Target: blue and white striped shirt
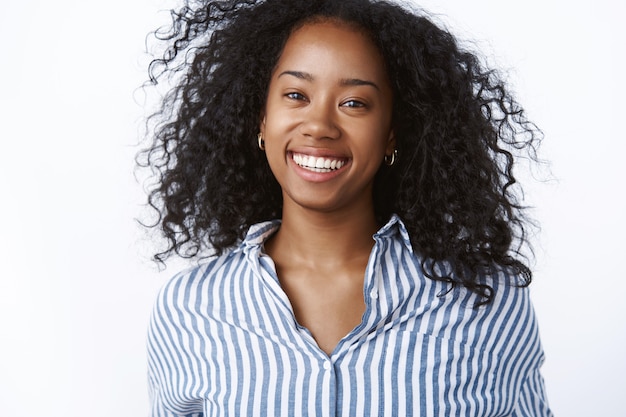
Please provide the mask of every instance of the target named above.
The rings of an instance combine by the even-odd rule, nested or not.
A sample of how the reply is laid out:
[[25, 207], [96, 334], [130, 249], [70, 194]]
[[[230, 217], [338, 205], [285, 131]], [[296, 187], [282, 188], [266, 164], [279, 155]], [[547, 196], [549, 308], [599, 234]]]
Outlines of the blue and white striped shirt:
[[308, 330], [297, 323], [289, 301], [278, 280], [272, 259], [263, 252], [263, 242], [280, 226], [278, 221], [259, 224], [251, 227], [244, 241], [235, 249], [221, 256], [210, 258], [206, 264], [178, 274], [161, 291], [152, 316], [148, 337], [149, 375], [153, 417], [190, 416], [308, 416], [312, 417], [395, 416], [551, 416], [539, 370], [543, 357], [536, 323], [527, 289], [511, 286], [504, 272], [493, 280], [495, 295], [492, 303], [475, 309], [476, 296], [463, 288], [450, 289], [450, 284], [427, 279], [421, 269], [419, 256], [414, 254], [404, 224], [395, 216], [374, 237], [375, 242], [366, 270], [364, 289], [366, 309], [360, 324], [341, 340], [329, 357], [319, 348]]

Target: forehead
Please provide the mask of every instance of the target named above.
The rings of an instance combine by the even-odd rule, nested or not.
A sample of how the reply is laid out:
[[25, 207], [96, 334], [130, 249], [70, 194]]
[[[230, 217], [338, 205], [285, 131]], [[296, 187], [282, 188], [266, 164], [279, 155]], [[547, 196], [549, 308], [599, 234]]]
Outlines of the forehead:
[[372, 40], [364, 31], [344, 22], [327, 20], [307, 23], [297, 28], [290, 36], [277, 63], [276, 69], [287, 70], [300, 70], [315, 73], [332, 73], [378, 79], [379, 81], [387, 79], [384, 61], [382, 55]]

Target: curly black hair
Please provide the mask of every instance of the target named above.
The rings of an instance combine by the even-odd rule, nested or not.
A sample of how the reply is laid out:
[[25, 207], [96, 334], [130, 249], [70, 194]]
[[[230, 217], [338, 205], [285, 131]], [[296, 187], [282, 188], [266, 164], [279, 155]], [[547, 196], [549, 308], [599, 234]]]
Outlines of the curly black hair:
[[[376, 216], [382, 224], [395, 212], [406, 224], [414, 249], [423, 256], [423, 268], [429, 277], [465, 287], [479, 295], [482, 303], [490, 302], [493, 290], [486, 277], [505, 267], [517, 277], [512, 285], [528, 286], [532, 275], [521, 249], [529, 243], [525, 231], [527, 221], [518, 197], [513, 165], [518, 153], [536, 161], [535, 150], [542, 133], [527, 118], [495, 71], [486, 69], [476, 54], [463, 50], [449, 32], [437, 26], [425, 13], [383, 0], [285, 0], [187, 1], [180, 10], [172, 12], [173, 25], [155, 34], [168, 45], [161, 57], [150, 62], [150, 81], [175, 80], [160, 109], [150, 120], [155, 121], [153, 143], [138, 155], [139, 165], [152, 168], [156, 183], [149, 195], [149, 204], [160, 214], [153, 227], [159, 227], [168, 241], [168, 248], [154, 256], [161, 262], [174, 253], [185, 258], [220, 253], [240, 241], [251, 224], [281, 217], [282, 192], [257, 144], [257, 133], [271, 75], [289, 35], [298, 27], [316, 19], [336, 19], [358, 28], [368, 35], [381, 51], [393, 89], [393, 125], [399, 158], [391, 168], [383, 165], [375, 177], [374, 200]], [[446, 272], [435, 266], [440, 260], [453, 267]]]

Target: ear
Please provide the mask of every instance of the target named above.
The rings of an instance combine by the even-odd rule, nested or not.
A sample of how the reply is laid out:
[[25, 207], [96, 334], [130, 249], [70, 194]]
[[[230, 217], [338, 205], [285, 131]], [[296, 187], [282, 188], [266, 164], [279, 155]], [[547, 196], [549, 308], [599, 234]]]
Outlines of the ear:
[[395, 134], [393, 130], [394, 129], [391, 129], [389, 134], [385, 155], [391, 155], [394, 151], [396, 148], [396, 143]]
[[265, 135], [265, 130], [266, 120], [265, 116], [264, 111], [263, 111], [260, 118], [259, 129], [260, 133], [264, 135]]

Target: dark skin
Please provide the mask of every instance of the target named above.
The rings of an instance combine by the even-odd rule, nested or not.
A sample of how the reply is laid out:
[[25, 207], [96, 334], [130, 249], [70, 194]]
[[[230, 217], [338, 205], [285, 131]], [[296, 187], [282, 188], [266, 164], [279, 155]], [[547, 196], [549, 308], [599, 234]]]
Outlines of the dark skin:
[[[334, 227], [329, 224], [321, 224], [317, 227], [311, 225], [293, 230], [286, 230], [281, 226], [281, 232], [266, 244], [266, 251], [274, 260], [280, 282], [291, 302], [297, 321], [310, 331], [323, 351], [330, 355], [339, 341], [360, 323], [365, 309], [363, 294], [363, 284], [364, 274], [373, 243], [371, 237], [375, 229], [369, 233], [346, 234], [354, 230], [352, 224], [347, 224], [342, 227]], [[316, 239], [304, 238], [308, 232], [318, 233]], [[326, 246], [320, 245], [333, 239], [337, 244]], [[294, 246], [290, 243], [299, 240], [302, 244]]]
[[380, 53], [366, 35], [341, 22], [327, 21], [307, 24], [291, 35], [273, 73], [260, 129], [264, 137], [267, 157], [273, 172], [283, 191], [282, 227], [266, 242], [265, 250], [275, 263], [279, 280], [291, 303], [297, 321], [311, 332], [321, 350], [330, 355], [340, 340], [361, 323], [365, 307], [363, 292], [364, 276], [374, 241], [371, 236], [381, 227], [375, 220], [372, 193], [373, 179], [386, 155], [391, 155], [395, 147], [391, 121], [392, 95], [390, 85]]

